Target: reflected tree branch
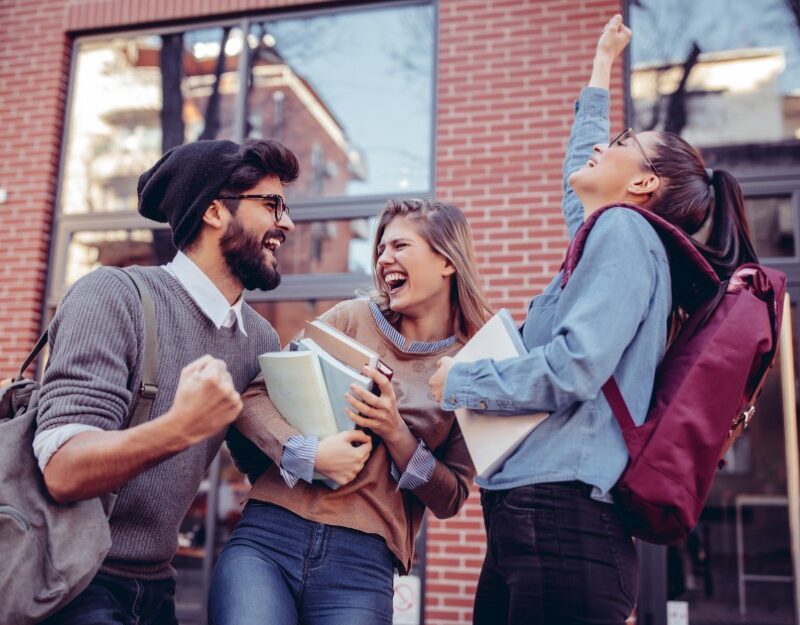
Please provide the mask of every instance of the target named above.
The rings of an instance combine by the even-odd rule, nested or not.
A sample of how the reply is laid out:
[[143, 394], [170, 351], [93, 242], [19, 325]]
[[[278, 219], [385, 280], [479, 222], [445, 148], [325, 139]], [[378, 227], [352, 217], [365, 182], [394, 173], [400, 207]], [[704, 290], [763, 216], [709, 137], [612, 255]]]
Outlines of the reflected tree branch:
[[693, 42], [692, 47], [682, 67], [683, 72], [677, 88], [669, 97], [666, 118], [664, 125], [664, 130], [670, 132], [680, 135], [682, 131], [688, 123], [688, 115], [686, 103], [687, 95], [686, 90], [689, 76], [693, 68], [696, 64], [701, 51], [696, 42]]
[[182, 74], [183, 34], [179, 33], [161, 35], [162, 44], [159, 56], [159, 61], [161, 73], [162, 93], [161, 125], [162, 133], [162, 153], [182, 144], [184, 140], [185, 131], [183, 119], [183, 97], [181, 87]]
[[226, 61], [226, 54], [225, 50], [231, 29], [231, 26], [225, 26], [223, 30], [219, 53], [216, 61], [214, 73], [214, 82], [212, 92], [206, 104], [206, 109], [204, 117], [204, 128], [198, 139], [201, 140], [211, 140], [216, 138], [220, 129], [220, 86], [221, 76], [225, 69]]

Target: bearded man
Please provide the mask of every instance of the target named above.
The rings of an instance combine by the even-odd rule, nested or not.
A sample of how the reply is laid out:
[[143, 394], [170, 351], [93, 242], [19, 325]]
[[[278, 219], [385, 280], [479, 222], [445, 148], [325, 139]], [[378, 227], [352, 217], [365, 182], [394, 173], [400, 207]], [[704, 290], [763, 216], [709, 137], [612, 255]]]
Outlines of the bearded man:
[[258, 372], [257, 355], [280, 348], [276, 331], [243, 300], [244, 289], [272, 290], [280, 283], [276, 252], [294, 226], [285, 203], [283, 186], [297, 179], [299, 168], [295, 154], [277, 142], [248, 140], [240, 146], [230, 141], [199, 141], [172, 149], [138, 179], [139, 212], [147, 218], [170, 225], [178, 256], [164, 267], [129, 267], [146, 285], [154, 300], [160, 358], [156, 396], [147, 422], [126, 429], [142, 379], [144, 325], [141, 301], [132, 281], [118, 270], [103, 267], [82, 278], [68, 291], [56, 313], [49, 334], [51, 356], [42, 383], [34, 450], [50, 494], [61, 504], [118, 492], [110, 522], [112, 547], [102, 567], [87, 589], [45, 622], [62, 625], [144, 623], [177, 624], [174, 604], [175, 572], [170, 563], [176, 551], [179, 526], [208, 467], [241, 408], [240, 394]]

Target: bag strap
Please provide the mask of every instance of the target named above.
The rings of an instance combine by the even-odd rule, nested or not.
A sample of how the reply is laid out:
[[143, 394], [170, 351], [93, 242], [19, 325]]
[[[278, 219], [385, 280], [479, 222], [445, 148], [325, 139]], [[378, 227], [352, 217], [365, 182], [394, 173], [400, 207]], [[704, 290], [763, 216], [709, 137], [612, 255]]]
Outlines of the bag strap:
[[[144, 343], [142, 373], [142, 382], [133, 404], [132, 415], [127, 427], [133, 427], [147, 421], [158, 390], [157, 384], [159, 365], [158, 330], [154, 301], [150, 290], [141, 278], [133, 273], [118, 268], [114, 268], [133, 282], [141, 301], [144, 326]], [[49, 326], [42, 334], [22, 365], [17, 375], [12, 382], [22, 379], [26, 370], [39, 355], [41, 351], [48, 342]]]
[[560, 285], [562, 289], [566, 286], [582, 255], [590, 232], [603, 213], [614, 208], [623, 208], [637, 213], [651, 225], [658, 235], [667, 252], [672, 276], [681, 278], [672, 280], [673, 304], [678, 304], [690, 311], [697, 305], [718, 291], [720, 280], [713, 268], [696, 247], [691, 238], [679, 228], [650, 211], [634, 205], [622, 203], [604, 206], [593, 212], [580, 228], [570, 243], [564, 260], [561, 267], [562, 276]]
[[146, 422], [149, 418], [153, 403], [158, 391], [157, 383], [160, 358], [158, 344], [158, 329], [154, 302], [150, 290], [140, 277], [131, 272], [120, 270], [132, 281], [141, 299], [144, 324], [144, 348], [143, 353], [142, 376], [139, 392], [134, 401], [133, 413], [127, 427], [131, 428]]
[[612, 375], [602, 387], [602, 391], [622, 432], [624, 441], [630, 457], [632, 461], [637, 459], [641, 452], [641, 441], [637, 441], [636, 436], [630, 436], [637, 428], [619, 387], [614, 377]]
[[41, 351], [48, 342], [48, 334], [49, 326], [42, 334], [20, 368], [17, 376], [12, 379], [12, 383], [20, 380], [24, 377], [24, 373], [35, 359], [38, 357]]
[[625, 402], [620, 389], [614, 377], [612, 375], [603, 386], [602, 390], [611, 409], [623, 433], [636, 429], [636, 425]]

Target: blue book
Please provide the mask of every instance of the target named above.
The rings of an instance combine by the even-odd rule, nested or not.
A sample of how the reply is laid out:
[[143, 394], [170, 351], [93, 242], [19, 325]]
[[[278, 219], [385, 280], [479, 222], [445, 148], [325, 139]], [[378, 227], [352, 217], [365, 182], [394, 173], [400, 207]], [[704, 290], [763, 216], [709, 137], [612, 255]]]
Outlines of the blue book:
[[323, 349], [311, 338], [304, 338], [298, 342], [299, 348], [315, 352], [318, 357], [334, 418], [340, 432], [354, 429], [355, 424], [346, 413], [346, 409], [353, 408], [344, 395], [349, 392], [351, 384], [355, 384], [365, 389], [371, 389], [372, 380], [356, 371], [333, 356]]

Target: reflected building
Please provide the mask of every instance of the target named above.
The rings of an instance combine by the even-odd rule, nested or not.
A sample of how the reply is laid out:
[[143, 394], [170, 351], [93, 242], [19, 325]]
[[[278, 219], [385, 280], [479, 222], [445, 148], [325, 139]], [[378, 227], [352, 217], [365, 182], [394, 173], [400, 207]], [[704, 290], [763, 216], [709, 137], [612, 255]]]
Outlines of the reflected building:
[[[641, 63], [634, 65], [631, 72], [630, 93], [635, 105], [633, 112], [634, 127], [641, 130], [660, 129], [680, 122], [680, 135], [693, 145], [701, 149], [709, 165], [734, 169], [767, 170], [775, 167], [797, 166], [800, 162], [800, 90], [784, 92], [780, 83], [787, 64], [786, 53], [782, 48], [766, 49], [756, 48], [700, 53], [685, 79], [686, 63]], [[675, 113], [674, 101], [677, 93], [682, 93], [682, 105]]]
[[[249, 72], [245, 80], [247, 101], [246, 134], [253, 138], [271, 137], [290, 147], [304, 165], [298, 180], [286, 189], [289, 206], [294, 199], [345, 194], [349, 182], [366, 180], [366, 159], [348, 140], [344, 128], [315, 89], [280, 56], [272, 34], [248, 35], [246, 49], [240, 29], [221, 29], [221, 42], [189, 34], [178, 36], [179, 56], [170, 59], [168, 40], [176, 35], [117, 40], [81, 49], [77, 75], [87, 93], [78, 95], [68, 150], [70, 154], [61, 197], [65, 213], [125, 212], [137, 209], [137, 177], [159, 158], [177, 127], [186, 141], [236, 137], [235, 110], [241, 90], [240, 54], [250, 55]], [[363, 256], [370, 232], [368, 219], [301, 222], [281, 248], [281, 271], [284, 275], [358, 272], [367, 273]], [[175, 254], [166, 232], [143, 230], [84, 233], [72, 238], [67, 259], [66, 286], [100, 265], [161, 264]], [[166, 78], [170, 66], [180, 71], [172, 82], [180, 88], [171, 89]], [[280, 305], [270, 305], [270, 316], [277, 315]], [[298, 311], [285, 311], [289, 319]]]

